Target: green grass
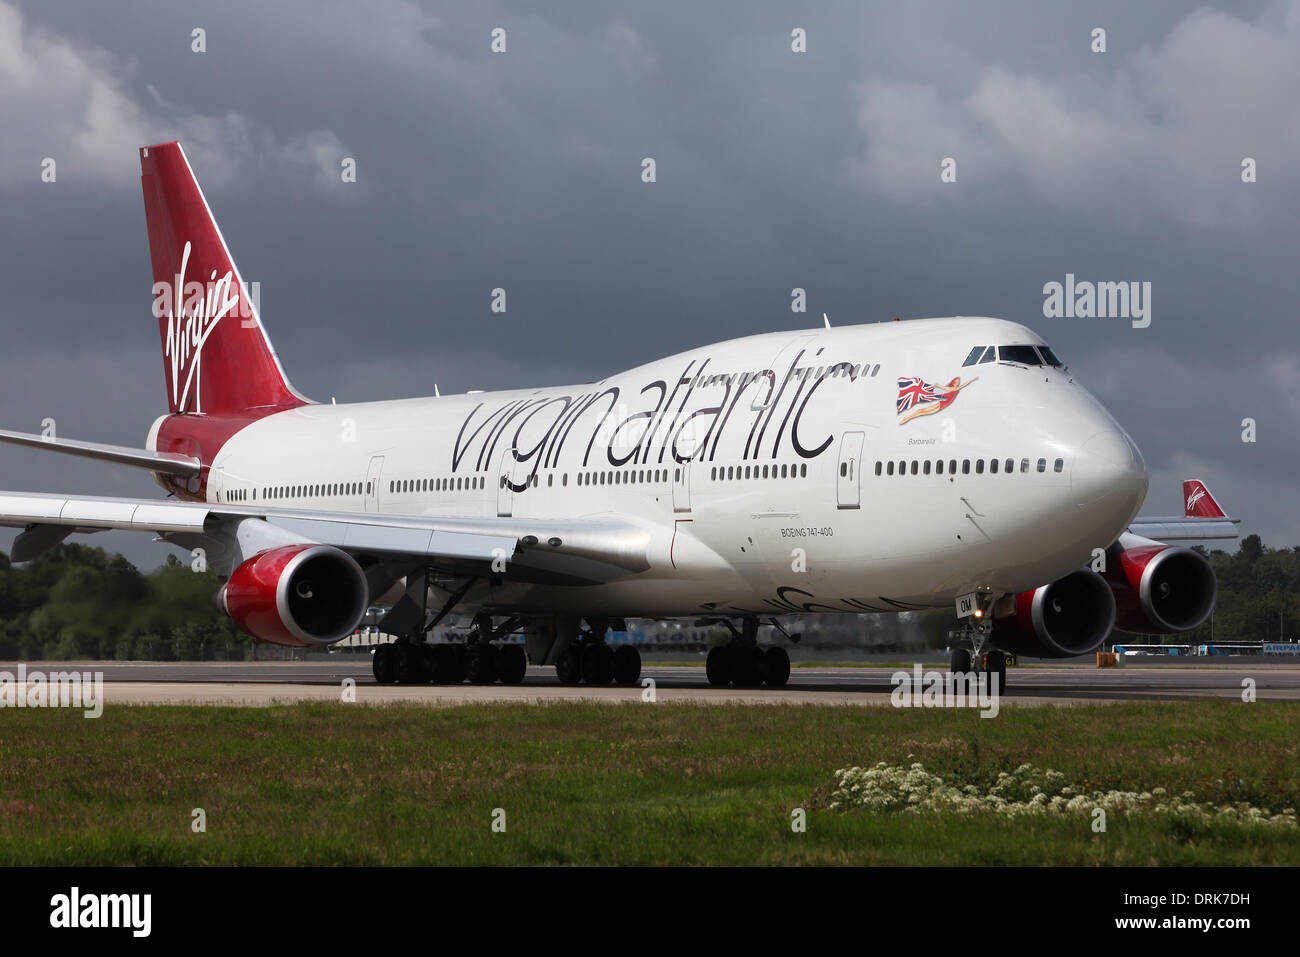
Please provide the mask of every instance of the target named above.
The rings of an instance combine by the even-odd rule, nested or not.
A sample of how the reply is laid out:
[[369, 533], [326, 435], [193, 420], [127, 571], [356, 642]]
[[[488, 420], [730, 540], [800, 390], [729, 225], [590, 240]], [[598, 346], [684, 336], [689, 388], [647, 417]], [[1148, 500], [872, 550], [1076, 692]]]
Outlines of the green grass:
[[[96, 721], [62, 710], [0, 710], [0, 864], [798, 864], [1299, 864], [1300, 829], [1111, 816], [1106, 834], [1092, 834], [1088, 819], [1009, 819], [824, 810], [834, 770], [845, 766], [916, 760], [952, 780], [983, 781], [1026, 760], [1096, 786], [1194, 791], [1202, 800], [1241, 799], [1276, 808], [1300, 806], [1300, 774], [1295, 729], [1300, 723], [1300, 704], [1205, 702], [1004, 709], [996, 720], [980, 719], [973, 711], [807, 706], [597, 704], [473, 705], [448, 708], [308, 704], [265, 708], [115, 706]], [[791, 832], [791, 809], [807, 807], [807, 833]], [[206, 809], [207, 833], [191, 833], [191, 809]], [[492, 832], [492, 810], [505, 809], [507, 832]]]

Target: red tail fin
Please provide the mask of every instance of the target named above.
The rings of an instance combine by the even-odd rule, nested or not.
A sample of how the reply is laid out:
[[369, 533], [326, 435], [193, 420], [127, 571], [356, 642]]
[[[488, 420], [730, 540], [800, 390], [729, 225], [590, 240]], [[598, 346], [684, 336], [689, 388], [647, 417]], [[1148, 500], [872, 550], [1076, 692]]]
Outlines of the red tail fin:
[[143, 193], [154, 279], [154, 314], [159, 320], [170, 411], [214, 414], [303, 405], [306, 400], [292, 388], [262, 327], [259, 316], [179, 143], [173, 142], [140, 149]]
[[1185, 499], [1185, 511], [1186, 517], [1216, 518], [1227, 516], [1209, 491], [1201, 481], [1192, 479], [1183, 481], [1183, 491]]

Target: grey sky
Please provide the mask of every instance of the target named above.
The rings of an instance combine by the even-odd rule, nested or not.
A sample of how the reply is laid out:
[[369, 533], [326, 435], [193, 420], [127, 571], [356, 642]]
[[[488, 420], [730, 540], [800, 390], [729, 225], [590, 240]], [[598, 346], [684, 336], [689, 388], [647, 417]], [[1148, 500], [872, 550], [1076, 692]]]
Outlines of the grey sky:
[[[297, 388], [313, 398], [352, 400], [580, 381], [713, 340], [805, 325], [958, 314], [1005, 316], [1039, 330], [1140, 443], [1153, 475], [1147, 513], [1179, 512], [1181, 478], [1196, 476], [1270, 545], [1300, 543], [1300, 512], [1292, 506], [1300, 403], [1300, 347], [1296, 330], [1300, 130], [1300, 3], [1105, 3], [1088, 5], [929, 3], [560, 3], [223, 3], [220, 15], [194, 3], [0, 3], [0, 331], [0, 426], [35, 432], [51, 416], [64, 436], [138, 445], [165, 404], [135, 148], [180, 137], [246, 278], [261, 281], [262, 317]], [[162, 494], [140, 473], [3, 447], [2, 488], [130, 495]], [[1043, 318], [1043, 285], [1069, 273], [1081, 279], [1151, 281], [1153, 324], [1141, 330], [1121, 320]], [[138, 535], [89, 537], [151, 568], [166, 552]], [[790, 289], [808, 289], [808, 314], [790, 313]], [[490, 289], [507, 288], [508, 313], [489, 312]], [[357, 158], [358, 183], [340, 182], [342, 157]], [[1258, 161], [1258, 183], [1241, 183], [1242, 157]], [[942, 158], [957, 160], [957, 183], [940, 183]], [[1106, 28], [1107, 53], [1090, 52], [1092, 28]], [[1258, 421], [1258, 443], [1240, 441], [1244, 417]], [[645, 156], [657, 160], [658, 183], [639, 180]], [[793, 28], [806, 29], [808, 53], [790, 52]], [[57, 160], [57, 183], [40, 181], [42, 158]], [[206, 29], [207, 53], [191, 53], [192, 28]], [[494, 27], [506, 29], [507, 53], [489, 51]]]

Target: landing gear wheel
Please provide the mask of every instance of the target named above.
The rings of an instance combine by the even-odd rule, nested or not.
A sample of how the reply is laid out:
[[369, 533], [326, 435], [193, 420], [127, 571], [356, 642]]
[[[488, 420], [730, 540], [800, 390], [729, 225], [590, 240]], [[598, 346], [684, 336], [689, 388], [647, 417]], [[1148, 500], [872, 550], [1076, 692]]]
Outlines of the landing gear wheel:
[[764, 653], [764, 668], [766, 684], [772, 687], [782, 687], [787, 684], [790, 674], [790, 662], [788, 654], [783, 648], [776, 646], [770, 646]]
[[424, 677], [424, 682], [433, 682], [437, 680], [437, 660], [435, 650], [435, 646], [431, 644], [425, 643], [418, 646], [421, 657], [421, 667]]
[[606, 643], [589, 644], [583, 648], [581, 656], [581, 673], [583, 681], [589, 684], [598, 685], [608, 684], [613, 676], [613, 651]]
[[454, 646], [446, 644], [429, 645], [432, 651], [432, 674], [434, 683], [443, 684], [457, 683], [463, 680], [463, 673], [459, 664], [457, 652]]
[[510, 644], [499, 647], [496, 657], [496, 667], [502, 684], [520, 684], [524, 679], [527, 668], [527, 658], [524, 648], [517, 644]]
[[[1006, 655], [998, 650], [990, 650], [985, 657], [985, 669], [990, 677], [990, 682], [995, 676], [997, 680], [997, 691], [999, 695], [1006, 688]], [[989, 693], [993, 693], [993, 688], [990, 683]]]
[[376, 648], [372, 657], [372, 669], [376, 682], [380, 684], [391, 684], [397, 681], [393, 644], [382, 644]]
[[454, 656], [454, 672], [452, 683], [463, 683], [466, 679], [466, 646], [463, 644], [455, 644], [451, 646]]
[[764, 674], [764, 658], [763, 651], [755, 645], [734, 647], [730, 662], [731, 678], [733, 684], [737, 687], [751, 687], [759, 685], [763, 682]]
[[951, 656], [950, 672], [954, 674], [966, 674], [970, 673], [972, 669], [971, 656], [970, 652], [965, 649], [959, 648], [953, 650]]
[[401, 684], [417, 684], [427, 682], [428, 677], [424, 669], [424, 657], [422, 649], [417, 646], [403, 642], [394, 643], [395, 653], [395, 672], [397, 682]]
[[557, 678], [562, 684], [571, 685], [578, 684], [581, 679], [580, 658], [580, 649], [570, 646], [563, 651], [556, 660], [555, 668]]
[[495, 663], [495, 653], [491, 645], [475, 643], [466, 646], [465, 666], [466, 676], [471, 683], [478, 684], [492, 683], [497, 677]]
[[627, 686], [634, 685], [640, 677], [642, 664], [638, 650], [630, 645], [621, 645], [614, 651], [612, 663], [613, 678], [617, 684]]
[[729, 680], [729, 671], [728, 664], [729, 654], [727, 646], [715, 646], [709, 650], [706, 660], [706, 676], [710, 685], [717, 686], [725, 686]]

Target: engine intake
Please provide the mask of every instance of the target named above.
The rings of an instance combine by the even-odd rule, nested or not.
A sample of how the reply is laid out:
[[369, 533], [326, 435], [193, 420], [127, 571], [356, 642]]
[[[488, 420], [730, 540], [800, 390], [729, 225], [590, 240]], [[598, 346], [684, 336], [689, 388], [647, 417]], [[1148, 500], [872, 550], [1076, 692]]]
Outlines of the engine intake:
[[298, 647], [331, 644], [355, 632], [364, 615], [369, 598], [368, 585], [360, 566], [345, 552], [327, 545], [291, 545], [264, 550], [241, 564], [217, 593], [217, 604], [242, 631], [264, 642]]
[[1191, 630], [1202, 624], [1213, 610], [1217, 595], [1217, 579], [1207, 559], [1188, 548], [1156, 542], [1127, 534], [1108, 551], [1106, 579], [1114, 593], [1118, 609], [1117, 628], [1125, 632], [1141, 634], [1179, 633]]
[[1116, 601], [1105, 579], [1089, 569], [1081, 569], [1045, 586], [1016, 595], [1015, 614], [993, 618], [992, 639], [995, 645], [1010, 652], [1035, 657], [1063, 658], [1087, 654], [1098, 648], [1114, 626], [1116, 615]]

